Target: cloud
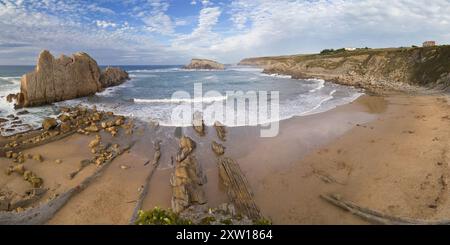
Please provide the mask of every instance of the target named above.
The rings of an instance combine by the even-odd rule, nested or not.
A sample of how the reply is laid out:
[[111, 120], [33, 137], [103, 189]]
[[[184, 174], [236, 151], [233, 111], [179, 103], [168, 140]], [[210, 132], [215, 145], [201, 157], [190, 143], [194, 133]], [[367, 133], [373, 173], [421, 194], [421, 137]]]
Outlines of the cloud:
[[218, 22], [221, 11], [219, 7], [204, 7], [200, 12], [198, 18], [198, 22], [197, 26], [191, 33], [184, 35], [179, 35], [172, 41], [172, 45], [175, 49], [184, 50], [189, 50], [199, 52], [203, 48], [207, 48], [213, 43], [218, 42], [218, 33], [213, 32], [213, 28]]
[[443, 43], [450, 43], [450, 2], [446, 0], [418, 0], [414, 1], [398, 0], [244, 0], [221, 1], [193, 0], [186, 2], [196, 6], [185, 6], [181, 12], [179, 0], [126, 0], [122, 1], [104, 0], [94, 2], [87, 0], [72, 1], [66, 0], [38, 0], [34, 1], [0, 0], [0, 64], [32, 64], [40, 50], [51, 48], [53, 52], [71, 53], [77, 51], [87, 51], [101, 63], [132, 64], [179, 64], [187, 62], [192, 56], [212, 58], [228, 63], [236, 62], [245, 57], [256, 56], [317, 52], [324, 48], [409, 46], [430, 39]]
[[95, 22], [98, 27], [104, 28], [113, 27], [113, 28], [117, 27], [117, 24], [113, 22], [104, 21], [100, 20], [96, 20]]
[[326, 48], [334, 48], [350, 46], [359, 47], [369, 46], [374, 47], [404, 46], [421, 43], [422, 39], [435, 39], [445, 42], [450, 41], [445, 35], [450, 27], [450, 3], [444, 0], [428, 1], [424, 0], [410, 1], [388, 1], [364, 0], [354, 1], [334, 0], [303, 1], [281, 0], [276, 1], [256, 0], [249, 1], [243, 0], [234, 0], [229, 7], [230, 19], [236, 31], [230, 35], [222, 35], [218, 42], [211, 43], [207, 52], [212, 53], [226, 61], [235, 61], [245, 56], [273, 55], [312, 52], [316, 52]]

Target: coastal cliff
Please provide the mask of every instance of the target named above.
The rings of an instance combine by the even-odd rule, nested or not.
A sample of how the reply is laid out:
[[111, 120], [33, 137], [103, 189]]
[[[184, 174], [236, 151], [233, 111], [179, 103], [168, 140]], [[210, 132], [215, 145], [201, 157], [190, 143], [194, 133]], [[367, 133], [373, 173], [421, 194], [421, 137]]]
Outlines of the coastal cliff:
[[290, 75], [294, 78], [298, 79], [307, 78], [319, 78], [341, 84], [354, 86], [364, 88], [376, 93], [381, 93], [387, 91], [410, 91], [419, 86], [424, 87], [440, 89], [448, 89], [450, 85], [450, 46], [433, 46], [435, 47], [418, 48], [362, 49], [358, 49], [354, 51], [336, 51], [325, 54], [298, 55], [270, 57], [248, 58], [241, 61], [238, 65], [249, 65], [263, 67], [264, 73]]
[[226, 67], [222, 64], [212, 60], [204, 59], [192, 59], [190, 63], [188, 65], [184, 66], [184, 69], [197, 69], [216, 70], [224, 70], [225, 68]]
[[129, 79], [126, 72], [118, 68], [111, 68], [101, 71], [96, 61], [87, 54], [80, 52], [74, 54], [70, 57], [63, 55], [56, 59], [48, 50], [44, 50], [39, 55], [36, 67], [34, 71], [22, 76], [21, 80], [20, 93], [9, 95], [7, 99], [11, 102], [14, 98], [17, 107], [22, 107], [37, 106], [80, 97], [92, 95], [110, 86], [114, 86], [122, 83]]

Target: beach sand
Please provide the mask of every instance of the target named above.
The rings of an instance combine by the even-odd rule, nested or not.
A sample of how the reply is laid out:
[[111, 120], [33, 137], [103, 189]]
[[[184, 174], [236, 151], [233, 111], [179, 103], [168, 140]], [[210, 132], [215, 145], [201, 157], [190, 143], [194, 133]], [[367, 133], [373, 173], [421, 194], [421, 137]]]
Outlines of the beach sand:
[[[187, 135], [197, 142], [197, 149], [193, 152], [207, 175], [206, 194], [209, 206], [214, 207], [229, 200], [218, 178], [217, 159], [211, 150], [211, 141], [216, 140], [226, 146], [225, 155], [236, 160], [249, 181], [256, 203], [264, 216], [272, 220], [274, 224], [367, 224], [363, 220], [331, 205], [320, 198], [320, 194], [337, 193], [347, 199], [364, 206], [397, 216], [426, 219], [437, 219], [450, 218], [447, 196], [448, 165], [450, 157], [450, 101], [446, 95], [410, 95], [363, 96], [353, 102], [322, 113], [280, 121], [280, 134], [272, 138], [260, 138], [260, 127], [244, 127], [228, 128], [227, 140], [223, 143], [218, 140], [214, 128], [208, 127], [205, 136], [198, 136], [192, 128], [182, 128], [181, 134]], [[154, 155], [153, 142], [161, 139], [161, 157], [160, 162], [150, 182], [149, 191], [143, 202], [143, 209], [150, 209], [156, 206], [170, 208], [171, 190], [169, 179], [173, 171], [174, 159], [178, 149], [178, 138], [181, 130], [171, 127], [154, 127], [144, 123], [129, 136], [124, 134], [110, 140], [120, 144], [135, 141], [135, 146], [114, 160], [98, 178], [84, 190], [73, 197], [48, 223], [53, 224], [128, 224], [146, 176], [156, 166], [144, 165]], [[92, 156], [87, 145], [94, 136], [72, 135], [64, 139], [23, 151], [32, 154], [39, 153], [45, 158], [43, 163], [27, 159], [25, 166], [44, 179], [44, 188], [50, 188], [41, 201], [75, 186], [96, 170], [94, 165], [89, 166], [73, 179], [68, 178], [69, 173], [77, 169], [79, 162]], [[0, 188], [21, 192], [29, 188], [21, 176], [13, 174], [9, 176], [0, 171]], [[0, 168], [5, 169], [13, 163], [10, 159], [0, 157]], [[62, 163], [56, 164], [55, 159], [61, 159]]]

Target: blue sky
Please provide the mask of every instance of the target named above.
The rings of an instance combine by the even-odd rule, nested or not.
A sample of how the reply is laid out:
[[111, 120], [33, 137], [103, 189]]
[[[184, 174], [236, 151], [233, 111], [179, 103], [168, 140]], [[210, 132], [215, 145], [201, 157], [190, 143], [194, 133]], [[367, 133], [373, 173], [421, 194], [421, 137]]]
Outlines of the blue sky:
[[100, 0], [96, 1], [80, 0], [0, 0], [0, 65], [25, 64], [34, 64], [40, 50], [49, 49], [55, 56], [81, 51], [87, 52], [101, 64], [184, 64], [194, 57], [215, 59], [224, 63], [235, 63], [246, 57], [317, 52], [326, 48], [355, 47], [392, 47], [418, 45], [425, 40], [435, 40], [442, 44], [450, 43], [450, 0], [444, 0], [390, 0], [197, 0]]

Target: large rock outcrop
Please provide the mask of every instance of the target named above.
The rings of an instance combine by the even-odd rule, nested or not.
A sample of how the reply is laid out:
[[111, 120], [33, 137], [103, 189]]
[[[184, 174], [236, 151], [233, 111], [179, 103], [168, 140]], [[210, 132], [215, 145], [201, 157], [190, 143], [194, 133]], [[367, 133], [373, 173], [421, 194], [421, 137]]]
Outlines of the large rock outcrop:
[[238, 64], [257, 66], [263, 67], [265, 73], [290, 75], [294, 78], [320, 78], [341, 84], [362, 87], [376, 93], [381, 93], [392, 90], [407, 91], [417, 86], [421, 86], [446, 89], [450, 88], [450, 46], [434, 46], [436, 47], [418, 48], [359, 49], [355, 51], [340, 51], [327, 54], [298, 55], [271, 57], [249, 58], [243, 60]]
[[16, 106], [23, 107], [37, 106], [70, 99], [92, 95], [102, 90], [107, 87], [117, 85], [124, 82], [128, 79], [128, 74], [124, 71], [118, 68], [108, 68], [104, 71], [101, 71], [96, 61], [87, 54], [80, 52], [74, 54], [70, 57], [63, 55], [56, 59], [48, 50], [44, 50], [39, 55], [36, 67], [34, 71], [22, 76], [21, 81], [20, 93], [8, 97], [16, 100]]
[[129, 79], [129, 77], [128, 73], [120, 69], [111, 67], [107, 67], [104, 71], [101, 72], [100, 79], [100, 83], [102, 87], [103, 88], [120, 85], [121, 84], [125, 81]]
[[204, 59], [192, 59], [190, 63], [188, 65], [184, 66], [184, 69], [197, 69], [216, 70], [224, 70], [225, 68], [226, 67], [222, 64], [212, 60]]

